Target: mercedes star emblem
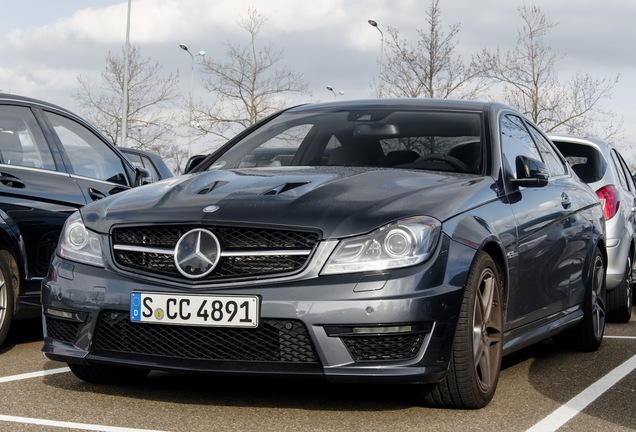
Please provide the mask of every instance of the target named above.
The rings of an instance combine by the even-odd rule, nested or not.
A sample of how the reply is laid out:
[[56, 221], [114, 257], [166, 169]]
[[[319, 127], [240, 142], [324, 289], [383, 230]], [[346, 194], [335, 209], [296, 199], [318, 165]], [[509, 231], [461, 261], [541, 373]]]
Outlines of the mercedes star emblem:
[[180, 238], [175, 247], [174, 259], [176, 267], [180, 273], [186, 277], [193, 279], [201, 278], [211, 273], [219, 261], [220, 255], [220, 245], [216, 236], [211, 232], [205, 229], [198, 228], [190, 230]]

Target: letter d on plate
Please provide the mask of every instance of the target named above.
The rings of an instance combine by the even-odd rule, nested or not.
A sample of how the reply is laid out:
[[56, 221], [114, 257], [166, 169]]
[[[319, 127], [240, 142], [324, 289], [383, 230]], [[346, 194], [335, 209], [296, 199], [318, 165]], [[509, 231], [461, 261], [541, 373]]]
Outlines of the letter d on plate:
[[141, 321], [141, 293], [131, 293], [130, 304], [130, 321]]

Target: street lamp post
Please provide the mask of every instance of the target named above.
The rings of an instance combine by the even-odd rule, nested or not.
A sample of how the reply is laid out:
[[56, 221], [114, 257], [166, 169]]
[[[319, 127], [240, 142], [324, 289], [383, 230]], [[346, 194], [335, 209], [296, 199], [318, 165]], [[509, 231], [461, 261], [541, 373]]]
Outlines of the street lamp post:
[[383, 73], [384, 43], [384, 38], [383, 33], [379, 27], [377, 22], [373, 19], [369, 19], [368, 21], [369, 25], [376, 28], [380, 33], [381, 37], [381, 42], [380, 63], [380, 71], [379, 75], [381, 80], [381, 78]]
[[[191, 72], [190, 77], [189, 100], [189, 127], [192, 127], [193, 119], [193, 82], [194, 72], [195, 56], [189, 50], [185, 42], [178, 45], [182, 50], [186, 51], [191, 57]], [[188, 160], [191, 156], [191, 141], [192, 135], [190, 132], [188, 135]], [[196, 55], [202, 57], [205, 55], [205, 51], [199, 51]]]
[[327, 84], [326, 89], [334, 94], [334, 99], [337, 99], [337, 96], [340, 95], [344, 95], [344, 91], [340, 91], [337, 93], [336, 93], [331, 85], [328, 85]]
[[129, 81], [129, 72], [130, 32], [131, 0], [128, 1], [127, 17], [124, 62], [124, 71], [123, 86], [122, 93], [123, 93], [122, 110], [121, 147], [127, 147], [127, 128], [129, 97], [128, 93]]

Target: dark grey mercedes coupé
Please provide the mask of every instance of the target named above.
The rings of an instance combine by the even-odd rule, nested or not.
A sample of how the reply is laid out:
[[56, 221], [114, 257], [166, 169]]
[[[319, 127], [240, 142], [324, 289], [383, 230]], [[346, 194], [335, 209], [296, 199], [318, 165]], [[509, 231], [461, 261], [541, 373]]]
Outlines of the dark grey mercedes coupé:
[[196, 165], [188, 174], [109, 197], [84, 207], [68, 219], [42, 289], [46, 357], [68, 363], [77, 377], [93, 383], [125, 383], [138, 381], [154, 370], [246, 375], [322, 377], [330, 381], [416, 384], [422, 404], [473, 409], [485, 406], [494, 396], [503, 356], [547, 338], [574, 349], [596, 350], [602, 342], [605, 323], [605, 225], [598, 197], [576, 175], [545, 135], [517, 111], [498, 103], [419, 99], [399, 100], [382, 99], [305, 105], [283, 110], [250, 127]]

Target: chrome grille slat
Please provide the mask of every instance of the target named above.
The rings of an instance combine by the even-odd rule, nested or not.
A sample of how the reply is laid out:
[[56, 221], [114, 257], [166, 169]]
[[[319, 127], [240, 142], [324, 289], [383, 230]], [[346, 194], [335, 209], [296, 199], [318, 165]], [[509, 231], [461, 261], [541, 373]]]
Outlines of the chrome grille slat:
[[193, 229], [200, 228], [208, 229], [218, 237], [221, 247], [220, 260], [213, 272], [197, 281], [229, 280], [254, 276], [265, 277], [273, 277], [298, 271], [304, 268], [321, 238], [316, 232], [244, 227], [209, 226], [195, 225], [166, 225], [160, 226], [119, 227], [113, 229], [111, 236], [113, 257], [118, 266], [138, 272], [140, 271], [160, 277], [175, 278], [188, 281], [177, 269], [174, 263], [174, 249], [181, 236]]

